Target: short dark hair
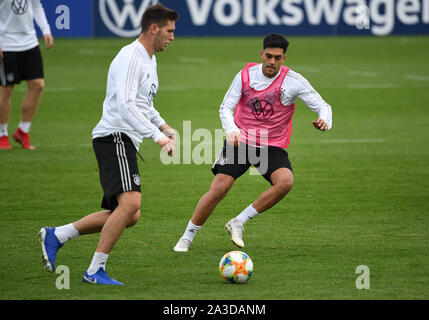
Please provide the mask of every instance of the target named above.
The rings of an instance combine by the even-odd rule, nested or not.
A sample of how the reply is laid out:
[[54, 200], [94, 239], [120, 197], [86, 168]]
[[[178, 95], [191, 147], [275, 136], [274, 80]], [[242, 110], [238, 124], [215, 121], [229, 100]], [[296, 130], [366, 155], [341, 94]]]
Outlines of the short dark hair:
[[179, 15], [177, 12], [171, 9], [165, 7], [160, 3], [156, 4], [148, 7], [145, 11], [142, 17], [141, 22], [142, 32], [147, 31], [152, 24], [155, 23], [160, 27], [166, 26], [167, 21], [175, 21], [178, 19]]
[[290, 42], [282, 35], [280, 34], [273, 33], [266, 36], [263, 41], [263, 49], [265, 49], [269, 47], [274, 48], [282, 48], [285, 54]]

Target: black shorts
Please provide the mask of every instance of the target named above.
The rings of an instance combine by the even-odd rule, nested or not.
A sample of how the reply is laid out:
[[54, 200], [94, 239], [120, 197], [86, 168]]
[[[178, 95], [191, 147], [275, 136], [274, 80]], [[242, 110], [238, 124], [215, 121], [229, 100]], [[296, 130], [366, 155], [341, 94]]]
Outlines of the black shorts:
[[39, 46], [32, 48], [32, 49], [20, 52], [4, 51], [3, 54], [3, 58], [0, 63], [0, 85], [9, 85], [18, 84], [24, 80], [29, 80], [41, 78], [44, 78], [43, 62]]
[[271, 178], [271, 174], [279, 168], [287, 168], [292, 171], [292, 167], [288, 157], [287, 151], [278, 147], [271, 146], [259, 148], [242, 143], [237, 147], [227, 146], [225, 140], [224, 145], [212, 167], [212, 171], [214, 175], [220, 173], [228, 175], [234, 178], [235, 180], [245, 173], [252, 164], [266, 180], [272, 184]]
[[98, 162], [99, 170], [99, 175], [101, 184], [104, 194], [101, 205], [102, 208], [113, 211], [118, 205], [117, 196], [123, 192], [134, 191], [141, 192], [140, 185], [140, 177], [137, 162], [136, 149], [130, 138], [123, 133], [118, 132], [105, 137], [97, 138], [93, 139], [93, 148]]

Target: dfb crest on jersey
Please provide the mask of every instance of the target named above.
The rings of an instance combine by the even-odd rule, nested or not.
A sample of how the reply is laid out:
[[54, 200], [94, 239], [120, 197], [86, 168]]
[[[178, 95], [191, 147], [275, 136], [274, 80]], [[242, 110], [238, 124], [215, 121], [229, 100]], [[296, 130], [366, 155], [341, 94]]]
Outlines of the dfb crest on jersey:
[[158, 0], [124, 0], [120, 1], [116, 0], [99, 0], [99, 10], [101, 18], [106, 27], [113, 33], [121, 37], [135, 37], [139, 35], [141, 31], [141, 19], [143, 14], [147, 7], [158, 3]]
[[28, 9], [28, 0], [13, 0], [11, 6], [13, 12], [17, 15], [22, 15], [26, 13]]
[[157, 88], [156, 84], [153, 83], [151, 86], [151, 90], [150, 90], [149, 95], [153, 101], [154, 98], [155, 99], [157, 92]]
[[141, 183], [140, 177], [139, 174], [134, 174], [133, 177], [133, 181], [135, 185], [139, 186]]

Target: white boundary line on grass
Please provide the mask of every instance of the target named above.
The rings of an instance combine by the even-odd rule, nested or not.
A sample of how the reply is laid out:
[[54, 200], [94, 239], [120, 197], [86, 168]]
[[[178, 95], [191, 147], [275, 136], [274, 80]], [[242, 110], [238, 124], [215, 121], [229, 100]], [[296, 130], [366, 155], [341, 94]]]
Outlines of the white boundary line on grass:
[[92, 147], [92, 144], [88, 143], [89, 144], [46, 144], [37, 147], [38, 149], [53, 148], [71, 147], [82, 147], [86, 148], [88, 147]]
[[324, 143], [383, 143], [387, 141], [386, 139], [380, 138], [372, 138], [374, 139], [368, 138], [364, 138], [360, 139], [338, 139], [322, 140], [319, 142]]
[[[79, 90], [75, 87], [54, 87], [46, 86], [44, 89], [45, 92], [72, 92], [77, 91]], [[13, 90], [15, 90], [19, 92], [27, 92], [28, 90], [29, 89], [25, 86], [20, 86]]]
[[429, 81], [429, 74], [428, 76], [422, 75], [413, 75], [409, 74], [404, 76], [405, 78], [405, 79], [409, 80], [424, 81]]
[[399, 84], [389, 83], [379, 83], [377, 84], [347, 84], [346, 87], [350, 89], [384, 89], [399, 88], [400, 86]]
[[207, 58], [201, 58], [185, 56], [181, 56], [177, 58], [179, 59], [178, 60], [183, 63], [201, 64], [207, 64], [209, 63], [209, 59]]
[[377, 72], [359, 71], [355, 70], [351, 70], [346, 72], [348, 73], [346, 74], [353, 76], [371, 77], [377, 77], [378, 75], [378, 73]]

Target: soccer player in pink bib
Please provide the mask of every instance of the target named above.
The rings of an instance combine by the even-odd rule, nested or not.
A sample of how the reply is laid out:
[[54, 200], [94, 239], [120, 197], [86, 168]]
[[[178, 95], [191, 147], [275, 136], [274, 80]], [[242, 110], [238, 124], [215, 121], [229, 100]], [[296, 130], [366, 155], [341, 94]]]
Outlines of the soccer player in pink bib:
[[187, 252], [195, 235], [214, 210], [217, 205], [226, 195], [236, 180], [253, 165], [271, 185], [252, 203], [235, 217], [228, 221], [225, 227], [235, 245], [241, 248], [244, 244], [242, 237], [245, 223], [273, 206], [286, 196], [293, 186], [293, 173], [286, 149], [290, 142], [292, 127], [292, 117], [294, 113], [296, 98], [300, 99], [313, 111], [319, 115], [312, 123], [317, 130], [326, 131], [332, 127], [332, 109], [313, 88], [303, 76], [283, 65], [289, 43], [281, 34], [270, 34], [265, 37], [260, 55], [262, 63], [248, 63], [235, 77], [221, 104], [219, 113], [223, 128], [228, 136], [211, 170], [215, 176], [208, 192], [201, 197], [183, 235], [174, 247], [174, 252]]

